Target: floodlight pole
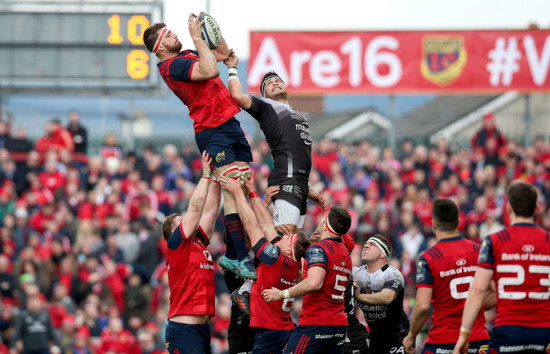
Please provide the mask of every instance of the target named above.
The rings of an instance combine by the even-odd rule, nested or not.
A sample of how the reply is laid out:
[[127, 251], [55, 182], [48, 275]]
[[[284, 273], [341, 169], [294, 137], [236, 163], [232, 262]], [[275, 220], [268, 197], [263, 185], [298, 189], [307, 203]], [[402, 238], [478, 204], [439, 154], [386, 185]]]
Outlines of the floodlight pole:
[[396, 122], [395, 115], [395, 96], [392, 92], [389, 97], [390, 101], [389, 100], [390, 105], [389, 120], [390, 118], [391, 125], [388, 137], [388, 141], [389, 145], [394, 152], [395, 153], [396, 138], [395, 137], [395, 126]]
[[524, 146], [528, 146], [530, 144], [531, 136], [531, 128], [532, 122], [531, 109], [530, 94], [526, 94], [525, 97], [525, 104], [524, 121], [525, 125], [524, 140]]

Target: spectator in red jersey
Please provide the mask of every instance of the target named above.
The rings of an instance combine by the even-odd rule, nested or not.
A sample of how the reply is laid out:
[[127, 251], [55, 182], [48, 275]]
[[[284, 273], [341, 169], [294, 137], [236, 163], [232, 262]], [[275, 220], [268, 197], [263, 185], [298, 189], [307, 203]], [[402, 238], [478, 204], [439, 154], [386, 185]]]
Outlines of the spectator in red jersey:
[[44, 172], [39, 173], [38, 177], [43, 187], [49, 189], [54, 195], [65, 185], [66, 181], [66, 177], [58, 168], [58, 161], [56, 157], [48, 157], [44, 163]]
[[118, 138], [114, 132], [107, 132], [104, 137], [103, 143], [100, 149], [99, 153], [100, 157], [104, 160], [111, 158], [122, 159], [122, 149], [118, 142]]
[[97, 354], [107, 354], [111, 353], [126, 354], [137, 354], [141, 352], [137, 341], [131, 332], [123, 328], [123, 324], [120, 318], [112, 317], [109, 321], [108, 327], [103, 330], [100, 335], [101, 345]]
[[504, 135], [498, 130], [495, 124], [495, 119], [493, 113], [488, 113], [483, 116], [483, 120], [481, 129], [475, 133], [470, 142], [473, 150], [477, 148], [481, 148], [486, 155], [488, 151], [487, 146], [489, 140], [494, 138], [496, 146], [496, 152], [501, 147], [506, 145], [506, 139]]
[[55, 152], [66, 149], [73, 152], [75, 148], [72, 135], [67, 130], [63, 128], [59, 119], [55, 118], [47, 122], [45, 126], [46, 135], [40, 138], [35, 144], [35, 148], [40, 154], [44, 154], [50, 150], [57, 151]]

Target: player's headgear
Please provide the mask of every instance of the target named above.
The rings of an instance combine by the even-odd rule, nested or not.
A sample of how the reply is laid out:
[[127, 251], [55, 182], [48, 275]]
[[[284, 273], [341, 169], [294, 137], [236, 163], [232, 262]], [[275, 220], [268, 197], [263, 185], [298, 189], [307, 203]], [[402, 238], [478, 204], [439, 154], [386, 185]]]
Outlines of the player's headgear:
[[281, 78], [276, 72], [272, 71], [267, 73], [266, 73], [263, 78], [260, 87], [260, 91], [262, 96], [265, 97], [265, 87], [269, 81], [276, 78], [280, 80], [280, 81], [284, 83], [284, 82]]
[[386, 258], [389, 258], [391, 253], [391, 246], [387, 239], [382, 236], [383, 235], [377, 234], [368, 239], [367, 242], [371, 242], [377, 246], [381, 251], [381, 252], [385, 254]]
[[332, 236], [341, 237], [348, 232], [351, 225], [351, 217], [347, 210], [341, 207], [337, 206], [333, 206], [326, 212], [325, 221], [325, 226], [327, 230]]
[[169, 31], [167, 28], [168, 27], [163, 27], [160, 31], [159, 35], [157, 39], [153, 48], [153, 53], [156, 54], [162, 45], [164, 40], [166, 36]]

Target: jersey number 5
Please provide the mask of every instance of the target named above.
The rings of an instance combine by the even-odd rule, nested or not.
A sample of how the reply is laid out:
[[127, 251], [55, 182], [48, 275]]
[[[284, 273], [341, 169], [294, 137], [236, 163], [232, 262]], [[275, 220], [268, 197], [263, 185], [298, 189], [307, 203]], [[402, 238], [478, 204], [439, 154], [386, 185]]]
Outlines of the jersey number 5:
[[336, 275], [335, 285], [334, 286], [334, 290], [336, 290], [336, 294], [332, 294], [332, 299], [339, 300], [345, 299], [344, 298], [344, 293], [346, 289], [346, 287], [348, 283], [348, 277], [340, 275]]

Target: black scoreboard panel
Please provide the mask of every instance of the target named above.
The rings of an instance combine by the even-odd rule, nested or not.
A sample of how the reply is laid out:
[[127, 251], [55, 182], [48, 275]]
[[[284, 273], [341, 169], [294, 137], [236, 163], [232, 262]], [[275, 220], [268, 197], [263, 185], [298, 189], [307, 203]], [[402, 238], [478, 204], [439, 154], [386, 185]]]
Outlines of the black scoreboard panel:
[[142, 41], [142, 33], [151, 24], [160, 20], [160, 8], [153, 6], [141, 6], [137, 12], [134, 5], [118, 5], [115, 11], [103, 10], [94, 2], [94, 6], [65, 12], [59, 11], [34, 11], [29, 6], [23, 11], [0, 11], [0, 89], [50, 88], [65, 89], [97, 89], [106, 90], [155, 88], [157, 81], [157, 75], [155, 67], [156, 59], [146, 49]]

